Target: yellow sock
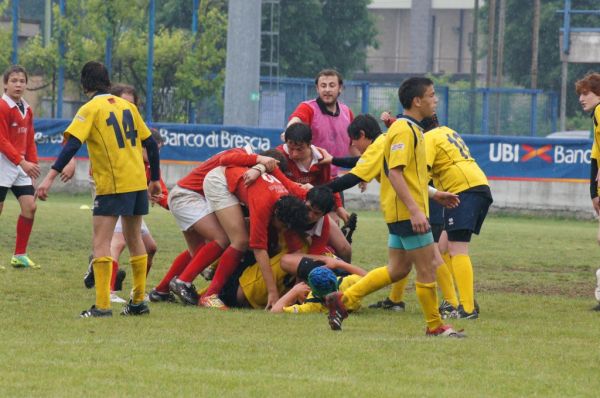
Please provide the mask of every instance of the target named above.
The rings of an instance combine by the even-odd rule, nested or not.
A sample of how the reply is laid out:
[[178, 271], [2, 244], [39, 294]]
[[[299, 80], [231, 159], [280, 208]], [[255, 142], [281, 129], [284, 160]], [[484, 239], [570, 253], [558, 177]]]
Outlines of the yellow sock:
[[403, 300], [403, 298], [406, 286], [408, 282], [408, 274], [407, 276], [397, 281], [392, 284], [391, 289], [389, 296], [388, 295], [389, 299], [390, 300], [396, 303], [404, 301]]
[[460, 254], [452, 257], [452, 263], [455, 275], [458, 291], [460, 298], [460, 304], [462, 305], [465, 312], [470, 313], [474, 311], [474, 301], [473, 270], [470, 258], [468, 255]]
[[360, 300], [369, 294], [382, 288], [392, 283], [387, 267], [386, 265], [375, 269], [371, 271], [357, 282], [345, 291], [343, 295], [343, 300], [348, 309], [354, 310], [360, 307]]
[[416, 288], [416, 292], [418, 300], [421, 305], [424, 314], [428, 329], [433, 330], [443, 325], [438, 309], [437, 288], [436, 282], [426, 283], [417, 282], [415, 284]]
[[143, 302], [145, 294], [146, 277], [147, 263], [147, 254], [142, 255], [130, 257], [130, 263], [132, 268], [133, 280], [133, 299], [132, 297], [133, 304], [138, 304]]
[[106, 310], [111, 308], [110, 299], [110, 284], [112, 272], [112, 258], [107, 256], [93, 259], [93, 267], [95, 283], [96, 301], [96, 308]]
[[437, 268], [436, 273], [436, 280], [439, 287], [442, 292], [445, 301], [446, 301], [456, 308], [458, 307], [458, 299], [455, 288], [452, 276], [445, 262]]

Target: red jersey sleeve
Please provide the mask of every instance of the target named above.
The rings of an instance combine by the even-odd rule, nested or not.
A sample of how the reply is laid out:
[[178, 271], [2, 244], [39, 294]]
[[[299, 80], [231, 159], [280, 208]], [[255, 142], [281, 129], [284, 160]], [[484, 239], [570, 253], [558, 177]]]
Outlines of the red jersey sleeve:
[[9, 125], [10, 113], [10, 109], [6, 103], [6, 102], [0, 99], [0, 152], [8, 158], [13, 164], [18, 165], [23, 158], [19, 153], [10, 140], [10, 130]]
[[240, 166], [251, 167], [257, 163], [257, 154], [249, 154], [241, 152], [235, 151], [233, 152], [227, 153], [222, 156], [219, 161], [221, 166]]
[[320, 236], [313, 236], [311, 244], [308, 252], [309, 254], [320, 255], [324, 254], [327, 250], [327, 244], [329, 239], [330, 231], [330, 224], [329, 217], [325, 214], [323, 225]]
[[289, 192], [291, 194], [298, 197], [303, 200], [307, 199], [306, 198], [307, 190], [301, 187], [296, 183], [287, 178], [284, 174], [279, 168], [275, 168], [271, 174], [280, 181]]
[[37, 148], [35, 142], [35, 131], [33, 125], [33, 115], [31, 109], [32, 108], [28, 108], [29, 118], [27, 139], [26, 146], [26, 150], [25, 159], [30, 162], [38, 163]]
[[305, 103], [301, 103], [294, 111], [290, 116], [288, 120], [290, 120], [294, 117], [298, 117], [304, 123], [310, 125], [312, 122], [313, 117], [314, 113], [312, 108], [307, 104]]

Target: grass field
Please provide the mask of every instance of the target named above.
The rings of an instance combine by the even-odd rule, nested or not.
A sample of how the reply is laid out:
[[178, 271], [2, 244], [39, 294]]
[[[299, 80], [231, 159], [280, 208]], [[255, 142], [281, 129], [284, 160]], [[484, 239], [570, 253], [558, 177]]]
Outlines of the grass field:
[[[481, 235], [472, 243], [472, 257], [476, 274], [476, 295], [482, 310], [479, 321], [454, 321], [454, 325], [467, 331], [467, 340], [424, 338], [424, 323], [412, 287], [406, 296], [407, 312], [391, 313], [365, 309], [349, 317], [340, 333], [330, 331], [324, 315], [286, 316], [248, 310], [214, 311], [169, 304], [153, 304], [151, 316], [138, 318], [78, 319], [77, 314], [94, 302], [93, 290], [86, 290], [82, 283], [91, 241], [91, 212], [78, 208], [90, 202], [89, 196], [52, 196], [49, 202], [40, 202], [29, 249], [30, 256], [44, 267], [40, 270], [17, 270], [10, 267], [18, 205], [10, 193], [0, 220], [0, 263], [8, 268], [0, 274], [0, 397], [33, 396], [88, 396], [117, 397], [159, 396], [236, 397], [330, 397], [339, 396], [362, 397], [597, 397], [600, 390], [600, 313], [592, 312], [595, 269], [600, 265], [600, 250], [595, 243], [596, 223], [582, 221], [503, 217], [489, 217]], [[369, 269], [386, 262], [387, 231], [378, 212], [359, 213], [359, 226], [355, 235], [354, 262]], [[149, 278], [149, 288], [157, 283], [175, 255], [185, 247], [172, 217], [161, 208], [153, 208], [146, 220], [160, 248]], [[369, 297], [366, 304], [385, 297], [387, 289]], [[124, 286], [130, 290], [129, 275]]]

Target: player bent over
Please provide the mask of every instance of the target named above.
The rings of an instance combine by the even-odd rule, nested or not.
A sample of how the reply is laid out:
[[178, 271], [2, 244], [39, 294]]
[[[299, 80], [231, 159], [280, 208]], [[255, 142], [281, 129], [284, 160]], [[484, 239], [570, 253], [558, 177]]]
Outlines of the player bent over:
[[[144, 301], [147, 265], [147, 257], [140, 232], [142, 216], [148, 213], [148, 194], [156, 198], [161, 195], [158, 148], [136, 107], [127, 101], [108, 93], [111, 85], [107, 69], [100, 62], [90, 61], [81, 70], [81, 82], [84, 93], [91, 99], [81, 107], [65, 132], [66, 144], [49, 172], [37, 189], [36, 195], [42, 200], [46, 200], [50, 189], [56, 177], [75, 154], [83, 143], [87, 142], [91, 165], [93, 169], [97, 192], [93, 212], [93, 264], [95, 279], [96, 303], [89, 309], [82, 312], [81, 317], [103, 317], [112, 316], [110, 300], [110, 285], [112, 262], [110, 251], [110, 243], [118, 217], [122, 217], [123, 230], [129, 251], [133, 277], [133, 296], [122, 311], [121, 315], [141, 315], [149, 313], [149, 308]], [[147, 185], [141, 146], [146, 147], [151, 171], [151, 182]]]

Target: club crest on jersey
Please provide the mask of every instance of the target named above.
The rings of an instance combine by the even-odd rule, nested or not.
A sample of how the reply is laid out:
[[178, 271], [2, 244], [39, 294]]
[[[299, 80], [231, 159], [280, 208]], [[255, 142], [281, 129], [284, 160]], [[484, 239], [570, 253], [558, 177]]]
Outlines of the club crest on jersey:
[[79, 114], [78, 114], [74, 117], [77, 119], [81, 121], [85, 121], [85, 118]]
[[403, 150], [405, 145], [402, 143], [392, 144], [391, 149], [392, 151]]

